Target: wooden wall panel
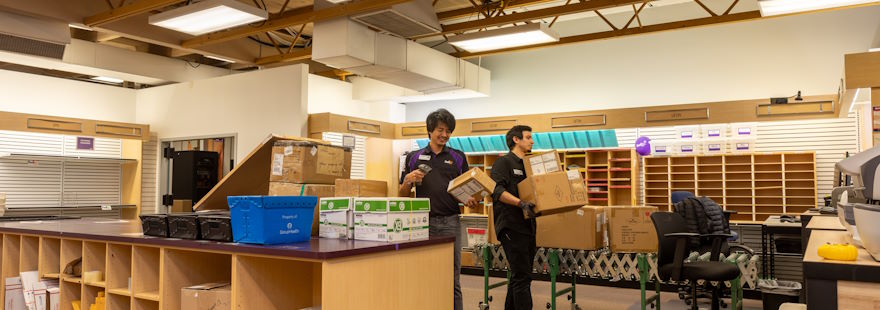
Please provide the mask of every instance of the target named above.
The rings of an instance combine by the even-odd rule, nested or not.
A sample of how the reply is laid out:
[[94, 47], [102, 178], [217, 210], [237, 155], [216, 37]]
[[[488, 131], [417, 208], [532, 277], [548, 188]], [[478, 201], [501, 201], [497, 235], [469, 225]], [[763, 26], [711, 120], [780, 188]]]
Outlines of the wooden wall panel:
[[844, 56], [845, 64], [845, 84], [847, 89], [880, 87], [880, 52], [866, 52], [864, 53], [847, 54]]
[[329, 113], [309, 114], [308, 127], [310, 137], [314, 137], [324, 132], [350, 133], [370, 137], [374, 137], [390, 139], [394, 138], [395, 125], [390, 123], [360, 118], [352, 117]]
[[18, 113], [0, 111], [0, 130], [49, 133], [73, 135], [78, 135], [113, 138], [149, 140], [149, 125], [134, 124], [93, 120], [70, 118]]

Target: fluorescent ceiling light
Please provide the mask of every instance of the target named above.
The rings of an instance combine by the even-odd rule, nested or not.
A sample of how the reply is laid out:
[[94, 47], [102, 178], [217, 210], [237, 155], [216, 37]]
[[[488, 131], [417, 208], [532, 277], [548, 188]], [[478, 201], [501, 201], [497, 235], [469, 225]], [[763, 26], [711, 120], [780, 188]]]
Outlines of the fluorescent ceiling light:
[[486, 31], [476, 32], [453, 36], [449, 38], [449, 43], [468, 52], [478, 52], [501, 49], [547, 43], [559, 41], [559, 35], [543, 23], [534, 23], [525, 25], [502, 28]]
[[93, 80], [107, 83], [120, 84], [124, 82], [122, 79], [119, 79], [110, 77], [102, 76], [96, 76], [89, 79]]
[[758, 2], [762, 16], [769, 16], [811, 11], [840, 7], [855, 5], [874, 3], [880, 2], [876, 0], [760, 0]]
[[230, 63], [235, 63], [235, 61], [230, 59], [213, 56], [208, 55], [204, 55], [204, 57], [211, 59], [225, 62]]
[[149, 24], [189, 34], [195, 36], [216, 31], [264, 20], [268, 19], [268, 13], [264, 10], [233, 0], [206, 0], [150, 16], [148, 20]]

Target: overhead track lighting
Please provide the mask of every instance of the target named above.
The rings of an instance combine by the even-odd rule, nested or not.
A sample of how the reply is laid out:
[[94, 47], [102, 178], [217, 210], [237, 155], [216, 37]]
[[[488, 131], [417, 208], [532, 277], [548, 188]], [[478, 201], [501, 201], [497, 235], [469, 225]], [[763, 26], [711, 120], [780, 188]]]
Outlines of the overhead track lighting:
[[472, 53], [516, 47], [555, 42], [559, 41], [559, 35], [543, 23], [533, 23], [523, 25], [478, 32], [474, 32], [450, 37], [448, 42], [452, 45]]
[[856, 5], [865, 4], [876, 3], [880, 2], [876, 0], [759, 0], [758, 2], [762, 16], [768, 16], [788, 14], [811, 11]]
[[90, 78], [92, 80], [107, 83], [116, 84], [120, 84], [124, 82], [122, 79], [112, 78], [113, 77], [100, 76], [97, 76]]
[[149, 24], [189, 34], [195, 36], [256, 22], [268, 19], [268, 12], [264, 10], [233, 0], [205, 0], [150, 16], [148, 20]]

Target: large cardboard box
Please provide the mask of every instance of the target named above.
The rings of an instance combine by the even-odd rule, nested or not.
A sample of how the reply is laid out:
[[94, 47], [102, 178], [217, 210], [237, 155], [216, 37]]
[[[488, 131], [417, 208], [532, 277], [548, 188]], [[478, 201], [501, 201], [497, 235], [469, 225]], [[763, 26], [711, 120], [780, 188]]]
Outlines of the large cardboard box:
[[609, 232], [609, 239], [610, 247], [613, 252], [637, 252], [641, 253], [656, 252], [658, 248], [658, 240], [654, 226], [650, 218], [650, 214], [659, 210], [655, 207], [643, 206], [635, 207], [613, 206], [607, 208]]
[[193, 201], [191, 200], [176, 200], [178, 199], [174, 200], [173, 201], [171, 212], [174, 213], [189, 213], [193, 212]]
[[[335, 185], [313, 184], [302, 184], [283, 182], [270, 182], [269, 191], [269, 196], [315, 196], [320, 198], [325, 197], [333, 197], [335, 193]], [[316, 204], [314, 212], [312, 231], [312, 236], [319, 236], [319, 211]]]
[[537, 218], [537, 225], [536, 238], [538, 247], [589, 250], [594, 250], [606, 247], [606, 222], [604, 206], [584, 206], [576, 210]]
[[384, 181], [372, 180], [340, 179], [335, 180], [335, 197], [388, 197], [388, 182]]
[[352, 153], [350, 148], [328, 145], [305, 141], [293, 141], [286, 140], [275, 142], [272, 149], [272, 159], [270, 181], [306, 184], [334, 184], [336, 179], [348, 179], [350, 175]]
[[559, 155], [557, 151], [550, 151], [548, 152], [532, 154], [524, 157], [524, 163], [526, 175], [528, 177], [547, 174], [560, 171], [561, 164], [559, 160]]
[[466, 202], [469, 198], [473, 198], [478, 201], [482, 201], [486, 197], [491, 195], [495, 188], [496, 182], [489, 177], [484, 171], [479, 168], [474, 168], [469, 171], [454, 179], [449, 183], [447, 191], [449, 193], [461, 202]]
[[576, 209], [587, 204], [587, 195], [584, 181], [578, 171], [568, 171], [564, 172], [556, 172], [528, 177], [518, 184], [519, 198], [525, 201], [535, 203], [535, 213], [539, 216], [565, 212]]
[[229, 283], [207, 283], [198, 285], [187, 287], [181, 289], [181, 300], [180, 309], [206, 310], [227, 310], [231, 309], [231, 288]]
[[22, 282], [20, 277], [10, 277], [5, 279], [5, 292], [4, 309], [13, 310], [27, 310], [24, 298]]
[[329, 198], [320, 198], [319, 206], [319, 236], [323, 238], [353, 239], [354, 235], [354, 218], [353, 214], [354, 198], [348, 197], [331, 197]]
[[429, 199], [417, 198], [355, 198], [355, 204], [354, 215], [355, 239], [359, 240], [382, 241], [400, 241], [424, 239], [428, 237], [428, 214], [430, 210], [430, 204]]

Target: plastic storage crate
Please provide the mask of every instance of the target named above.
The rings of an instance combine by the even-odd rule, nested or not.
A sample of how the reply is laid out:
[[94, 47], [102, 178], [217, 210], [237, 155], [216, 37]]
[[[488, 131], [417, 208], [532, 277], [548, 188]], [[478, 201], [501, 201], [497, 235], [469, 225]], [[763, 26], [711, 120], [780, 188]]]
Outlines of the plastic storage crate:
[[467, 153], [474, 152], [474, 149], [471, 144], [468, 138], [466, 137], [461, 137], [457, 139], [457, 141], [461, 148], [458, 150], [460, 150]]
[[142, 226], [143, 234], [148, 236], [165, 237], [169, 236], [168, 222], [167, 215], [163, 214], [153, 214], [151, 215], [140, 215], [141, 222]]
[[183, 214], [170, 214], [168, 217], [169, 236], [173, 238], [190, 239], [198, 239], [200, 235], [200, 229], [197, 215], [193, 213], [185, 213]]
[[224, 242], [231, 242], [233, 239], [232, 232], [232, 228], [230, 216], [228, 212], [224, 215], [219, 214], [209, 215], [199, 215], [200, 234], [200, 238], [204, 240], [208, 240]]
[[496, 135], [494, 136], [490, 136], [490, 139], [493, 151], [504, 152], [510, 151], [506, 143], [506, 139], [505, 135]]
[[567, 148], [579, 148], [575, 140], [574, 133], [575, 132], [562, 132], [563, 140]]
[[451, 138], [448, 142], [448, 146], [458, 150], [462, 150], [459, 140], [456, 136], [455, 138]]
[[618, 142], [615, 130], [601, 130], [600, 133], [601, 138], [603, 147], [619, 147]]
[[573, 134], [575, 142], [578, 148], [589, 148], [591, 147], [590, 142], [587, 136], [587, 131], [574, 131]]
[[261, 244], [276, 244], [302, 242], [310, 239], [315, 208], [319, 199], [314, 196], [229, 196], [227, 200], [230, 208], [233, 237], [234, 242]]
[[565, 149], [566, 147], [565, 142], [564, 144], [562, 133], [560, 132], [550, 132], [549, 134], [548, 132], [551, 142], [552, 148], [555, 149]]
[[534, 141], [534, 145], [533, 149], [544, 150], [548, 150], [553, 149], [551, 140], [548, 133], [534, 133], [533, 135]]
[[478, 136], [471, 136], [473, 137], [468, 137], [469, 140], [472, 148], [474, 152], [485, 152], [486, 150], [484, 147], [482, 142]]

